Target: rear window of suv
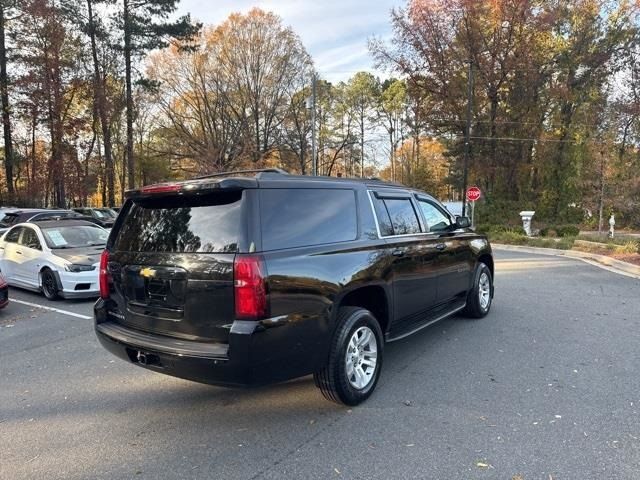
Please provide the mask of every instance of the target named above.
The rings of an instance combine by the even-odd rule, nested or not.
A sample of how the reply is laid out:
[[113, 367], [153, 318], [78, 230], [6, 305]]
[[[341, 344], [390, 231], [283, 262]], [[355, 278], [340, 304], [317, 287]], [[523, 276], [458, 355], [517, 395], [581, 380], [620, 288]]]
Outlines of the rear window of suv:
[[339, 189], [262, 189], [260, 193], [260, 201], [262, 240], [263, 250], [273, 250], [356, 240], [357, 235], [357, 219], [355, 193], [353, 190]]
[[116, 238], [114, 246], [116, 250], [134, 252], [208, 253], [237, 252], [241, 231], [241, 214], [242, 192], [218, 192], [213, 194], [200, 196], [174, 196], [135, 200], [127, 212]]

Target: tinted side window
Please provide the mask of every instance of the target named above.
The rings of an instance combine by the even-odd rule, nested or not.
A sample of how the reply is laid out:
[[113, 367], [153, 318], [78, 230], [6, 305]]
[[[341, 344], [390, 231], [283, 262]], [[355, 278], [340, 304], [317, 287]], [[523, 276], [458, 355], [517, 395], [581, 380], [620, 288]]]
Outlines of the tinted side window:
[[393, 226], [393, 230], [395, 235], [411, 234], [420, 233], [421, 231], [417, 216], [410, 199], [395, 199], [387, 198], [383, 200], [386, 207]]
[[29, 221], [33, 221], [42, 220], [54, 217], [61, 216], [63, 215], [52, 213], [42, 213], [40, 214], [36, 214], [29, 218]]
[[6, 234], [5, 239], [6, 242], [17, 243], [21, 232], [23, 229], [23, 227], [19, 227], [11, 230]]
[[357, 221], [355, 192], [351, 190], [325, 189], [265, 189], [260, 191], [261, 223], [263, 250], [272, 250], [355, 240], [357, 236]]
[[447, 230], [451, 225], [451, 221], [449, 217], [432, 203], [426, 201], [420, 200], [419, 204], [427, 224], [429, 231], [440, 231]]
[[372, 195], [371, 199], [374, 207], [376, 218], [377, 218], [381, 236], [391, 236], [394, 234], [393, 229], [389, 215], [383, 200], [379, 199]]
[[24, 232], [21, 239], [19, 243], [24, 246], [35, 249], [41, 250], [41, 246], [40, 242], [36, 233], [33, 229], [29, 228], [24, 228]]
[[19, 217], [18, 214], [6, 214], [2, 221], [5, 225], [12, 225], [20, 222], [17, 221]]

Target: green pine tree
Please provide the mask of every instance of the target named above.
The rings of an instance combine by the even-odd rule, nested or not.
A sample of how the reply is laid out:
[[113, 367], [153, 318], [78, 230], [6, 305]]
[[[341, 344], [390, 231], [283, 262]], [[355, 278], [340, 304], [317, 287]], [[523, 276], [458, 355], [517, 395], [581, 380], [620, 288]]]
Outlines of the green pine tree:
[[184, 41], [194, 36], [199, 30], [202, 25], [193, 23], [189, 15], [183, 16], [174, 21], [169, 21], [169, 17], [177, 8], [178, 0], [123, 0], [123, 8], [121, 12], [120, 21], [124, 39], [123, 48], [125, 61], [126, 105], [126, 121], [127, 125], [126, 154], [127, 180], [128, 189], [134, 188], [135, 180], [134, 175], [135, 171], [133, 133], [134, 109], [132, 89], [132, 62], [134, 58], [152, 50], [167, 47], [171, 41]]

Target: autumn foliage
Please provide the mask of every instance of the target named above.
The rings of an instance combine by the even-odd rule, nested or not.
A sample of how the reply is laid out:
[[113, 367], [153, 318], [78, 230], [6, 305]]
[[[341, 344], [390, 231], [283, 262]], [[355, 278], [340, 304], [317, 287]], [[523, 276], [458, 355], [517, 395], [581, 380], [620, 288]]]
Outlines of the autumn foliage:
[[[332, 84], [319, 75], [299, 36], [275, 14], [257, 8], [230, 15], [222, 24], [199, 27], [186, 16], [171, 22], [168, 15], [176, 5], [176, 0], [119, 3], [106, 0], [0, 0], [1, 27], [0, 62], [0, 94], [3, 105], [4, 161], [0, 204], [67, 205], [119, 203], [127, 186], [239, 168], [279, 167], [307, 175], [312, 165], [310, 101], [312, 78], [316, 75], [315, 127], [319, 175], [376, 176], [423, 188], [444, 199], [460, 199], [469, 71], [473, 75], [469, 182], [479, 184], [494, 211], [511, 211], [534, 206], [540, 217], [566, 220], [616, 210], [622, 224], [640, 225], [640, 151], [640, 119], [638, 5], [632, 1], [580, 0], [412, 0], [390, 14], [393, 36], [388, 42], [374, 37], [368, 43], [375, 65], [389, 76], [360, 72]], [[133, 68], [126, 68], [128, 51]], [[128, 27], [130, 44], [123, 41]]]

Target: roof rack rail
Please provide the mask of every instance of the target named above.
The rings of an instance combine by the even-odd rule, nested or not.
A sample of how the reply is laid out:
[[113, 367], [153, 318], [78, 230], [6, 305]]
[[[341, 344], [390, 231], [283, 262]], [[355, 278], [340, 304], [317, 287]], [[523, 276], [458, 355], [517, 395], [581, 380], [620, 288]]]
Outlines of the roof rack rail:
[[276, 173], [284, 175], [289, 175], [288, 171], [278, 168], [267, 168], [265, 169], [256, 169], [242, 170], [226, 172], [221, 172], [213, 174], [206, 175], [193, 178], [192, 180], [197, 180], [235, 174], [261, 173]]

